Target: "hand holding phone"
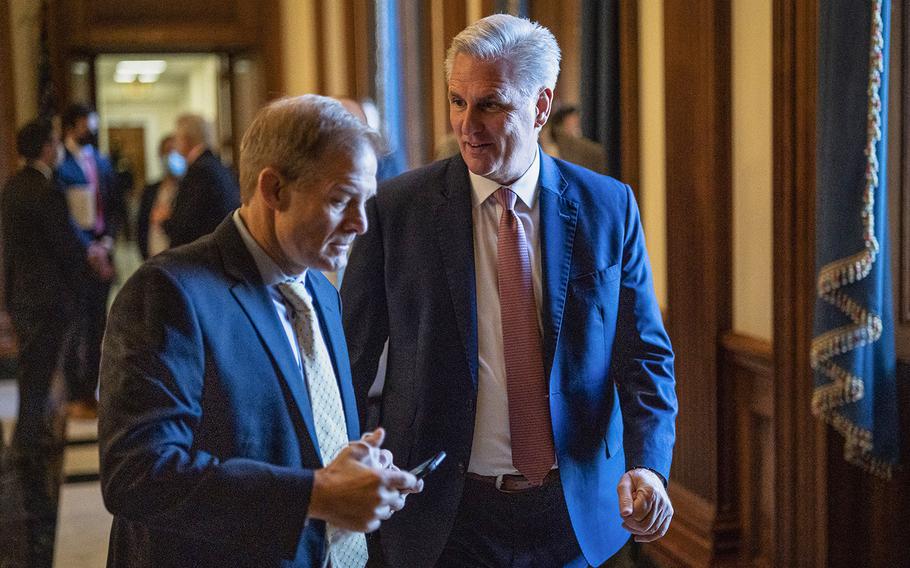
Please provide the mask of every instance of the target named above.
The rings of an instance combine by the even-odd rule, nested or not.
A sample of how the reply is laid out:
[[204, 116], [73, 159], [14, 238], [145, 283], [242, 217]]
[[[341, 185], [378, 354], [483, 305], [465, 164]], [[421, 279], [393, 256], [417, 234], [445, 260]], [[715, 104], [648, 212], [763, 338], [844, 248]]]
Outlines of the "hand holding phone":
[[446, 456], [446, 452], [440, 451], [439, 453], [409, 471], [410, 473], [415, 476], [418, 480], [423, 479], [428, 475], [437, 469]]

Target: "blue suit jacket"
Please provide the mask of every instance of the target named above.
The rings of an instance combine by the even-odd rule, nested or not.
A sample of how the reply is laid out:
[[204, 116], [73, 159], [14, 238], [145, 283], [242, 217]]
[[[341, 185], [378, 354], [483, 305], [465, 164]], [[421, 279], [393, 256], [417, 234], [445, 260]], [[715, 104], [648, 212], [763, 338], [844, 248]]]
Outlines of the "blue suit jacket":
[[[305, 520], [315, 469], [321, 466], [307, 387], [266, 288], [230, 217], [215, 232], [187, 246], [174, 249], [147, 262], [127, 282], [114, 303], [105, 335], [101, 371], [100, 443], [102, 492], [108, 509], [114, 514], [109, 555], [109, 566], [318, 566], [323, 554], [325, 523]], [[306, 275], [339, 382], [350, 437], [360, 436], [336, 289], [319, 272], [311, 270]]]
[[[95, 148], [96, 167], [98, 171], [100, 196], [103, 209], [102, 214], [105, 221], [104, 235], [115, 237], [120, 227], [112, 226], [113, 217], [108, 209], [115, 197], [114, 192], [118, 191], [115, 172], [109, 160]], [[58, 165], [55, 174], [57, 181], [62, 187], [64, 194], [68, 191], [69, 186], [77, 185], [82, 186], [88, 183], [86, 176], [75, 156], [66, 150], [63, 161]], [[95, 235], [93, 230], [79, 230], [80, 237], [87, 246], [93, 239], [103, 235]]]
[[[638, 211], [630, 188], [616, 180], [542, 154], [539, 189], [544, 365], [549, 377], [552, 425], [564, 493], [575, 534], [589, 564], [600, 565], [629, 539], [621, 527], [616, 486], [627, 465], [650, 467], [668, 478], [675, 435], [676, 396], [674, 390], [673, 355], [656, 301]], [[379, 534], [388, 566], [432, 566], [444, 546], [456, 514], [471, 449], [477, 390], [478, 346], [470, 184], [467, 169], [460, 155], [403, 175], [383, 185], [368, 206], [370, 230], [356, 241], [343, 284], [344, 318], [358, 403], [364, 412], [378, 357], [388, 337], [389, 347], [385, 384], [381, 402], [380, 423], [388, 429], [388, 447], [409, 468], [441, 449], [450, 454], [441, 470], [428, 480], [424, 493], [410, 497], [407, 507], [383, 525]]]

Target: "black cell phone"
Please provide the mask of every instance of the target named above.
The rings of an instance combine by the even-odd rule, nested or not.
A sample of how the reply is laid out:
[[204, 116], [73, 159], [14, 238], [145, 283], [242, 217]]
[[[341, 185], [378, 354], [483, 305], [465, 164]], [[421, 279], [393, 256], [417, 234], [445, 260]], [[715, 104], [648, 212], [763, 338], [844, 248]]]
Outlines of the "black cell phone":
[[440, 464], [446, 457], [446, 452], [440, 451], [439, 453], [412, 469], [409, 471], [418, 479], [422, 479], [437, 469]]

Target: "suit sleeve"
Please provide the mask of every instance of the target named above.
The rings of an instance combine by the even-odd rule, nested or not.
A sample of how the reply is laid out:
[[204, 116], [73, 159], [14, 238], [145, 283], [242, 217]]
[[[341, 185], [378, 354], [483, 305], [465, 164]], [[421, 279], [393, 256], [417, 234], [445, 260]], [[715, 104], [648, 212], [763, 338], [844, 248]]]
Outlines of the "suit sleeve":
[[[355, 241], [342, 284], [341, 292], [343, 303], [343, 323], [350, 356], [353, 383], [362, 429], [366, 430], [372, 424], [366, 424], [371, 402], [368, 398], [368, 392], [375, 379], [380, 356], [388, 336], [389, 326], [387, 303], [385, 288], [385, 257], [383, 245], [382, 229], [379, 218], [377, 199], [373, 198], [367, 203], [367, 214], [369, 230]], [[378, 404], [378, 400], [371, 403]]]
[[47, 249], [55, 259], [57, 264], [66, 276], [70, 288], [75, 291], [79, 289], [89, 274], [90, 269], [87, 262], [86, 249], [70, 216], [66, 201], [62, 192], [52, 187], [48, 187], [40, 194], [46, 196], [37, 206], [38, 213], [36, 217], [43, 226], [39, 229], [47, 242]]
[[640, 466], [653, 469], [668, 480], [675, 436], [675, 419], [677, 412], [672, 348], [664, 326], [656, 298], [638, 209], [630, 188], [626, 185], [627, 203], [616, 340], [611, 363], [611, 375], [616, 379], [623, 419], [626, 462], [629, 466]]
[[127, 282], [113, 306], [104, 339], [100, 378], [99, 435], [102, 491], [105, 504], [113, 514], [152, 526], [212, 542], [258, 549], [278, 549], [285, 558], [293, 558], [305, 522], [313, 480], [312, 470], [279, 466], [243, 458], [223, 459], [200, 449], [193, 438], [201, 422], [204, 379], [207, 370], [203, 336], [192, 303], [175, 278], [158, 266], [146, 264]]

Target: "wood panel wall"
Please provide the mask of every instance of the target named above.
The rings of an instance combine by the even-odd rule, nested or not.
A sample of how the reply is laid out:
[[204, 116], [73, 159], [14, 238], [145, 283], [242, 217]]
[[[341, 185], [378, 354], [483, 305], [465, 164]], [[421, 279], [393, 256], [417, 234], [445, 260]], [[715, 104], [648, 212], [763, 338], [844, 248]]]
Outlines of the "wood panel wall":
[[12, 174], [16, 166], [15, 135], [16, 113], [11, 37], [11, 27], [10, 6], [8, 0], [2, 0], [0, 4], [0, 76], [2, 80], [0, 84], [0, 180], [5, 181], [8, 176]]
[[706, 566], [723, 562], [735, 556], [739, 545], [738, 495], [736, 491], [734, 388], [724, 372], [719, 340], [731, 325], [731, 223], [730, 44], [731, 22], [729, 3], [722, 0], [705, 0], [695, 3], [684, 0], [666, 0], [664, 4], [665, 47], [667, 241], [669, 330], [676, 353], [677, 392], [680, 404], [671, 491], [677, 515], [668, 535], [651, 548], [652, 554], [670, 565]]
[[733, 384], [736, 420], [736, 456], [734, 462], [721, 466], [737, 471], [738, 503], [741, 541], [738, 554], [741, 566], [774, 567], [775, 486], [774, 481], [775, 452], [774, 415], [774, 364], [771, 342], [730, 332], [722, 340], [725, 379]]
[[[0, 188], [14, 172], [17, 165], [17, 157], [15, 147], [16, 106], [13, 79], [13, 65], [10, 27], [11, 23], [9, 1], [3, 0], [0, 4], [0, 79], [0, 138]], [[3, 278], [0, 278], [0, 360], [15, 356], [16, 345], [14, 336], [8, 316], [4, 310], [5, 298], [3, 287]], [[2, 242], [0, 242], [0, 254], [2, 254]]]

